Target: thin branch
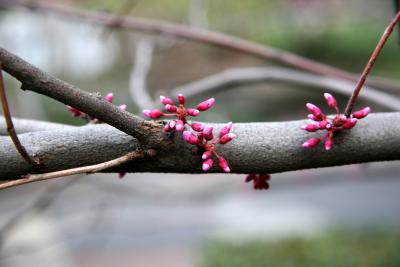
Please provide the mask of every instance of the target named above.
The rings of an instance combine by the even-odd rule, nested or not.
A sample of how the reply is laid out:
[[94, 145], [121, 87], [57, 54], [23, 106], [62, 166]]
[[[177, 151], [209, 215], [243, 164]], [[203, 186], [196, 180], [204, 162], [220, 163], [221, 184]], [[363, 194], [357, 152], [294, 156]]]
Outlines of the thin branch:
[[359, 79], [352, 95], [349, 100], [345, 110], [345, 115], [349, 117], [351, 113], [356, 100], [366, 80], [369, 73], [373, 66], [383, 47], [393, 31], [393, 30], [400, 19], [400, 11], [398, 11], [394, 18], [392, 20], [389, 25], [385, 30], [381, 38], [378, 43], [361, 75], [360, 79]]
[[24, 146], [20, 142], [16, 133], [10, 113], [7, 99], [5, 91], [3, 78], [2, 71], [2, 67], [0, 62], [0, 96], [3, 112], [4, 117], [7, 125], [7, 131], [20, 155], [30, 164], [35, 165], [39, 163], [39, 162], [35, 160], [29, 155]]
[[[25, 184], [46, 180], [86, 173], [86, 174], [90, 174], [94, 173], [117, 166], [132, 160], [144, 157], [144, 156], [149, 153], [141, 151], [135, 151], [137, 152], [132, 152], [118, 158], [109, 161], [94, 165], [75, 168], [59, 171], [41, 174], [37, 174], [27, 175], [26, 177], [3, 183], [0, 184], [0, 190]], [[154, 154], [155, 150], [153, 150], [152, 154]]]
[[[234, 86], [258, 82], [273, 81], [288, 83], [298, 86], [303, 85], [305, 90], [314, 89], [327, 91], [331, 91], [348, 96], [352, 94], [354, 86], [353, 83], [345, 80], [311, 74], [299, 71], [284, 68], [266, 67], [249, 67], [245, 68], [235, 68], [226, 70], [189, 83], [167, 91], [169, 95], [174, 96], [181, 93], [187, 97], [191, 97], [210, 92], [225, 89], [233, 89]], [[396, 111], [400, 111], [400, 100], [394, 96], [380, 91], [374, 88], [366, 87], [366, 91], [361, 97], [369, 101], [390, 109]]]
[[152, 98], [147, 89], [146, 81], [149, 70], [150, 70], [154, 45], [154, 40], [145, 37], [137, 42], [135, 52], [135, 60], [130, 76], [130, 89], [129, 91], [132, 99], [135, 103], [140, 109], [145, 109], [150, 108], [154, 106], [154, 102]]
[[[232, 173], [272, 173], [322, 167], [387, 160], [400, 160], [400, 112], [395, 113], [374, 113], [362, 120], [350, 131], [337, 134], [334, 139], [334, 145], [330, 151], [325, 151], [323, 146], [308, 150], [300, 146], [311, 137], [319, 137], [320, 133], [310, 133], [300, 130], [302, 125], [310, 122], [306, 120], [268, 123], [235, 123], [232, 131], [240, 137], [221, 147], [220, 151], [229, 163]], [[110, 160], [141, 148], [138, 140], [115, 129], [105, 124], [100, 124], [73, 128], [29, 133], [19, 135], [20, 140], [32, 149], [34, 153], [38, 155], [43, 163], [43, 167], [35, 172], [51, 172], [88, 165]], [[169, 137], [158, 151], [156, 157], [140, 159], [106, 171], [117, 172], [150, 172], [189, 173], [204, 173], [201, 168], [201, 151], [183, 141], [180, 134], [165, 135]], [[21, 158], [13, 148], [12, 141], [5, 137], [0, 137], [0, 178], [10, 180], [28, 173], [32, 173], [32, 167]], [[217, 133], [223, 124], [211, 124]], [[216, 165], [210, 172], [222, 172]]]
[[192, 27], [170, 22], [130, 16], [120, 16], [118, 25], [115, 22], [115, 18], [113, 14], [86, 11], [69, 7], [52, 4], [49, 2], [14, 0], [0, 0], [0, 6], [7, 7], [26, 7], [37, 12], [49, 13], [67, 17], [68, 19], [73, 18], [83, 19], [89, 22], [109, 27], [118, 27], [123, 29], [139, 31], [155, 34], [162, 34], [214, 45], [251, 55], [261, 58], [274, 61], [296, 67], [297, 68], [324, 75], [329, 75], [349, 80], [355, 80], [354, 74], [292, 53], [274, 48], [261, 44], [236, 37], [226, 34]]
[[154, 122], [147, 121], [131, 113], [121, 110], [116, 106], [106, 101], [98, 94], [89, 93], [56, 78], [48, 74], [25, 61], [15, 55], [0, 47], [0, 61], [2, 62], [4, 70], [21, 82], [23, 90], [30, 90], [57, 100], [65, 104], [76, 108], [87, 114], [97, 118], [102, 121], [111, 125], [120, 130], [137, 138], [146, 145], [155, 146], [161, 144], [164, 138], [161, 131], [162, 126]]

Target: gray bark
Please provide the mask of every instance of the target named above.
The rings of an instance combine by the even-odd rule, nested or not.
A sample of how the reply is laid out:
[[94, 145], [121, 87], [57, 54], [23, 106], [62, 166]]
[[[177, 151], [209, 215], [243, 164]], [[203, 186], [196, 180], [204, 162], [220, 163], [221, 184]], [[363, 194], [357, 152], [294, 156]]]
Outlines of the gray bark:
[[[219, 147], [218, 151], [227, 159], [233, 173], [273, 173], [311, 168], [377, 161], [400, 160], [400, 113], [377, 113], [359, 121], [354, 129], [337, 134], [334, 138], [334, 144], [331, 151], [325, 151], [322, 145], [312, 149], [305, 149], [300, 146], [303, 142], [312, 137], [321, 135], [321, 133], [308, 133], [300, 129], [301, 125], [306, 124], [306, 120], [271, 123], [236, 123], [233, 130], [239, 137], [228, 144]], [[8, 137], [0, 137], [0, 179], [14, 179], [28, 173], [37, 173], [60, 170], [74, 167], [94, 164], [107, 161], [139, 148], [138, 140], [108, 125], [103, 124], [78, 127], [69, 127], [61, 126], [48, 131], [30, 132], [19, 135], [20, 140], [30, 153], [37, 155], [41, 159], [42, 165], [35, 170], [18, 155], [12, 143]], [[109, 171], [118, 172], [163, 172], [186, 173], [201, 173], [201, 153], [196, 147], [183, 142], [180, 134], [162, 134], [166, 136], [164, 146], [160, 147], [155, 157], [136, 160]], [[222, 172], [215, 165], [211, 172]], [[215, 124], [216, 131], [222, 125]], [[19, 121], [16, 120], [17, 129]]]

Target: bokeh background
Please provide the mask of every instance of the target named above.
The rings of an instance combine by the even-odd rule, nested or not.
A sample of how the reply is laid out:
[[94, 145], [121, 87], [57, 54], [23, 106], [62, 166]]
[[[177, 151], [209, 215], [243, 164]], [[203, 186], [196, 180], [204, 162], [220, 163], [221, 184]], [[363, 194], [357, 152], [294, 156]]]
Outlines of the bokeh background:
[[[400, 266], [400, 195], [399, 162], [385, 162], [274, 174], [269, 191], [253, 191], [241, 175], [128, 174], [120, 181], [115, 173], [72, 177], [0, 191], [0, 266], [7, 266], [235, 266]], [[0, 14], [0, 45], [46, 71], [83, 89], [104, 94], [114, 92], [116, 104], [128, 104], [128, 111], [139, 114], [141, 109], [129, 90], [132, 73], [137, 67], [137, 46], [142, 42], [151, 42], [153, 49], [148, 73], [144, 76], [145, 88], [156, 101], [160, 92], [167, 94], [175, 88], [198, 79], [232, 68], [251, 67], [277, 67], [276, 63], [211, 46], [164, 36], [151, 36], [136, 32], [102, 28], [83, 21], [19, 10], [1, 9]], [[393, 1], [369, 0], [267, 0], [230, 1], [226, 0], [167, 0], [151, 1], [72, 0], [50, 2], [78, 8], [166, 20], [223, 32], [292, 52], [357, 73], [361, 72], [384, 29], [395, 12]], [[306, 117], [305, 102], [322, 103], [322, 94], [330, 88], [313, 89], [295, 84], [267, 81], [236, 86], [216, 92], [202, 94], [189, 100], [193, 104], [212, 96], [218, 100], [216, 106], [199, 118], [204, 121], [225, 122], [277, 121], [299, 119]], [[6, 87], [13, 116], [79, 125], [85, 125], [84, 121], [73, 118], [63, 104], [32, 92], [19, 90], [19, 83], [6, 74]], [[400, 45], [395, 31], [377, 62], [371, 74], [400, 87]], [[359, 101], [358, 106], [369, 105], [376, 111], [391, 111], [386, 107], [367, 101]], [[337, 95], [340, 106], [344, 108], [347, 95]], [[400, 96], [398, 89], [389, 89], [389, 93], [395, 98]]]

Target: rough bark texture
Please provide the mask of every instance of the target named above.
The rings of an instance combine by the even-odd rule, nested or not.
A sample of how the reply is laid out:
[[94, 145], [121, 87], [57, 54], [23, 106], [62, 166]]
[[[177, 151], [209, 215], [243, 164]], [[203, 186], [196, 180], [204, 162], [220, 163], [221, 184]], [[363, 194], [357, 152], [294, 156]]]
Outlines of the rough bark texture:
[[[307, 139], [322, 133], [306, 133], [299, 128], [307, 121], [298, 121], [267, 123], [239, 123], [234, 125], [234, 131], [239, 137], [227, 145], [220, 146], [219, 151], [227, 158], [233, 173], [247, 173], [262, 172], [271, 173], [304, 169], [375, 161], [400, 160], [400, 113], [382, 113], [370, 115], [365, 119], [358, 122], [357, 126], [350, 131], [343, 132], [334, 137], [334, 144], [331, 151], [325, 151], [322, 145], [312, 149], [305, 149], [300, 146]], [[41, 157], [42, 165], [39, 169], [34, 169], [19, 157], [9, 137], [0, 137], [0, 179], [15, 179], [26, 173], [36, 173], [52, 171], [98, 163], [112, 159], [139, 148], [138, 140], [107, 125], [89, 125], [81, 127], [63, 127], [47, 131], [31, 132], [18, 135], [29, 152]], [[201, 173], [201, 151], [197, 151], [196, 147], [184, 143], [179, 134], [169, 135], [161, 133], [167, 137], [164, 146], [158, 150], [157, 156], [153, 158], [145, 158], [126, 164], [110, 171], [145, 172]], [[218, 167], [214, 167], [210, 172], [221, 172]], [[216, 129], [222, 126], [215, 124]], [[17, 129], [19, 121], [15, 121]]]

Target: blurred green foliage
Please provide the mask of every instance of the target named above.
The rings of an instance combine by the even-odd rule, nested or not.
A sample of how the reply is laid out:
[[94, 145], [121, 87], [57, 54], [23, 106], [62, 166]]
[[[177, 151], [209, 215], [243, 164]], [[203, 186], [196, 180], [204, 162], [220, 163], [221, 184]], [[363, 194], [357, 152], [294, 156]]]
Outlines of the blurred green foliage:
[[308, 267], [312, 266], [327, 267], [346, 267], [350, 266], [355, 267], [391, 267], [400, 266], [400, 232], [384, 231], [359, 231], [356, 232], [352, 231], [336, 231], [330, 232], [314, 237], [307, 238], [297, 237], [291, 237], [286, 239], [271, 241], [255, 241], [239, 243], [217, 242], [212, 242], [206, 246], [204, 254], [204, 267], [245, 267], [250, 266], [254, 267], [263, 266], [296, 267]]

